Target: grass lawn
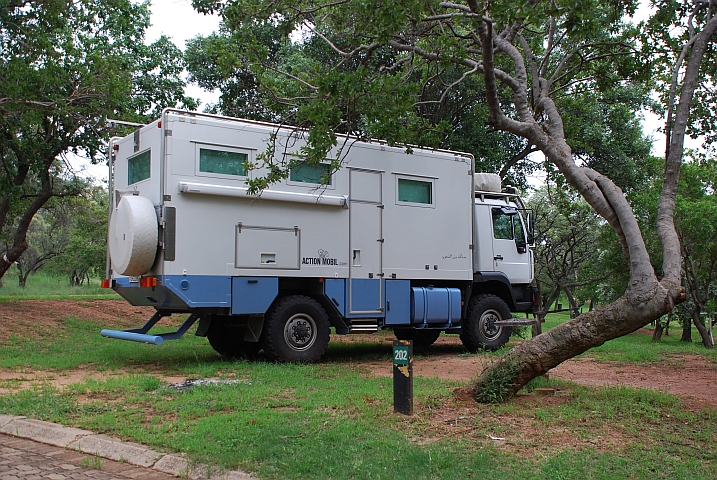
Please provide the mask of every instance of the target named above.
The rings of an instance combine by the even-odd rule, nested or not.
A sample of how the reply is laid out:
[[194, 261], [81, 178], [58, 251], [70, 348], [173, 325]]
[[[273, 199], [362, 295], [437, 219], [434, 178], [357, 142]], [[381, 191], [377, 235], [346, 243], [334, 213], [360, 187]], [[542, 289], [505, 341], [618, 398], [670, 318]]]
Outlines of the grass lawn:
[[19, 286], [14, 266], [3, 278], [0, 290], [0, 302], [21, 298], [26, 299], [69, 298], [87, 297], [98, 298], [118, 298], [117, 294], [112, 290], [100, 288], [100, 278], [93, 278], [82, 286], [70, 286], [69, 279], [49, 275], [41, 271], [28, 277], [25, 288]]
[[[0, 413], [20, 415], [81, 427], [149, 445], [154, 449], [186, 453], [193, 460], [233, 469], [247, 469], [261, 478], [539, 478], [551, 479], [678, 478], [717, 478], [717, 411], [691, 412], [675, 397], [663, 393], [627, 388], [592, 388], [540, 378], [535, 385], [559, 388], [559, 395], [544, 398], [526, 392], [504, 405], [483, 405], [457, 400], [452, 391], [461, 384], [437, 378], [414, 378], [415, 416], [393, 414], [392, 379], [372, 375], [365, 362], [385, 361], [390, 370], [391, 350], [371, 344], [330, 343], [326, 360], [313, 365], [281, 365], [259, 361], [223, 361], [202, 338], [189, 335], [160, 347], [100, 338], [98, 331], [105, 326], [93, 319], [66, 318], [52, 335], [26, 335], [21, 331], [0, 340], [0, 373], [13, 373], [0, 378]], [[628, 336], [608, 343], [586, 355], [627, 362], [656, 362], [669, 352], [714, 355], [698, 346], [673, 342], [676, 329], [661, 345], [653, 345], [639, 336]], [[170, 379], [222, 379], [229, 383], [179, 389], [169, 386]], [[62, 387], [53, 386], [52, 379], [75, 374], [79, 378]], [[487, 362], [495, 353], [470, 355]], [[562, 320], [549, 317], [546, 328]]]

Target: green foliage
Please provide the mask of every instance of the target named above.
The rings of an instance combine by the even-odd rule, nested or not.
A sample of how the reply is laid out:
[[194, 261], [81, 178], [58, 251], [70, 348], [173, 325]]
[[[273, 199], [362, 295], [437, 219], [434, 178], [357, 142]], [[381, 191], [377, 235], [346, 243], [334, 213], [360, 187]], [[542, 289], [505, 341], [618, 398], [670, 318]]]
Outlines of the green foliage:
[[651, 103], [647, 92], [634, 86], [626, 87], [618, 86], [603, 93], [599, 92], [595, 93], [590, 92], [561, 98], [559, 102], [563, 113], [570, 121], [566, 123], [565, 132], [573, 151], [574, 156], [587, 166], [596, 170], [609, 178], [627, 194], [643, 186], [646, 180], [658, 173], [652, 169], [649, 159], [652, 142], [643, 133], [639, 115], [640, 110]]
[[[714, 15], [708, 3], [668, 0], [651, 0], [653, 14], [645, 23], [641, 38], [643, 56], [653, 73], [653, 81], [651, 85], [658, 93], [661, 106], [654, 109], [661, 114], [669, 108], [671, 86], [675, 67], [681, 67], [685, 64], [678, 64], [678, 59], [689, 41], [690, 35], [701, 30], [710, 13]], [[704, 136], [707, 144], [715, 143], [717, 128], [717, 115], [714, 108], [714, 87], [717, 71], [717, 50], [708, 47], [703, 56], [698, 84], [693, 96], [688, 129], [689, 135], [693, 137]], [[679, 96], [679, 82], [677, 92]]]
[[69, 237], [67, 245], [59, 255], [50, 261], [47, 267], [52, 274], [64, 275], [68, 278], [71, 285], [81, 285], [91, 277], [103, 276], [106, 259], [107, 241], [107, 199], [108, 195], [106, 189], [94, 187], [88, 190], [85, 195], [64, 199], [71, 216], [68, 227]]
[[[62, 155], [69, 153], [83, 155], [94, 161], [101, 161], [104, 142], [111, 133], [106, 123], [107, 118], [138, 121], [157, 115], [163, 107], [181, 104], [193, 109], [197, 103], [183, 96], [181, 52], [164, 37], [150, 45], [144, 45], [144, 31], [149, 25], [149, 2], [135, 3], [128, 0], [31, 1], [7, 4], [0, 9], [0, 96], [0, 161], [3, 167], [0, 171], [0, 238], [5, 244], [3, 248], [11, 261], [16, 260], [27, 247], [25, 235], [33, 217], [52, 196], [66, 197], [79, 194], [84, 188], [66, 168]], [[0, 278], [7, 269], [8, 263], [0, 266]]]
[[[560, 295], [568, 294], [579, 304], [589, 300], [596, 301], [602, 300], [598, 292], [600, 282], [608, 278], [604, 262], [606, 251], [600, 240], [601, 232], [607, 228], [600, 218], [578, 194], [566, 186], [561, 188], [549, 182], [547, 186], [536, 191], [528, 200], [528, 207], [532, 209], [535, 220], [535, 265], [536, 283], [540, 289], [544, 308], [550, 308]], [[616, 241], [615, 237], [609, 240]]]
[[687, 291], [691, 298], [694, 315], [703, 311], [713, 312], [717, 310], [717, 249], [717, 202], [715, 172], [717, 163], [713, 157], [697, 156], [693, 160], [682, 165], [675, 215], [676, 228], [680, 238]]

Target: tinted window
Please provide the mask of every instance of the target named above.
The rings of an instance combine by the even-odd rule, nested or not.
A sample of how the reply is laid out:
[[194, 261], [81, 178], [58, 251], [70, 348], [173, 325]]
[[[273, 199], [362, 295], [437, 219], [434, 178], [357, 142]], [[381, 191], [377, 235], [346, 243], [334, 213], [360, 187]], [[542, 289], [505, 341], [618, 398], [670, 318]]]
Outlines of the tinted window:
[[493, 208], [492, 211], [493, 224], [494, 238], [499, 239], [506, 239], [513, 240], [513, 216], [507, 215], [499, 208]]
[[246, 163], [248, 159], [248, 154], [244, 153], [200, 148], [199, 161], [199, 168], [200, 172], [221, 174], [225, 175], [246, 176]]
[[423, 181], [404, 179], [398, 178], [398, 202], [404, 202], [426, 204], [432, 204], [432, 182], [428, 181]]
[[290, 170], [289, 180], [295, 182], [331, 185], [332, 180], [331, 175], [331, 164], [310, 164], [304, 163], [293, 167]]
[[147, 150], [128, 159], [128, 184], [130, 185], [141, 181], [150, 178], [151, 168], [151, 150]]

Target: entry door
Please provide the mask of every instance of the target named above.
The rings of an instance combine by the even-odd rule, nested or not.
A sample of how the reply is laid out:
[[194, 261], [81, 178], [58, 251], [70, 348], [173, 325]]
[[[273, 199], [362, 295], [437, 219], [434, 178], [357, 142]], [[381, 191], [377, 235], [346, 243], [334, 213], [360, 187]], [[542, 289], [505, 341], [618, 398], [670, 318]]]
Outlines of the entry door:
[[494, 265], [495, 271], [504, 272], [512, 284], [523, 284], [532, 282], [531, 250], [526, 246], [525, 232], [519, 213], [513, 209], [504, 209], [500, 207], [491, 207], [493, 229], [493, 243]]
[[382, 257], [382, 213], [383, 209], [382, 198], [382, 172], [351, 169], [349, 173], [350, 184], [349, 203], [349, 314], [374, 314], [383, 312]]

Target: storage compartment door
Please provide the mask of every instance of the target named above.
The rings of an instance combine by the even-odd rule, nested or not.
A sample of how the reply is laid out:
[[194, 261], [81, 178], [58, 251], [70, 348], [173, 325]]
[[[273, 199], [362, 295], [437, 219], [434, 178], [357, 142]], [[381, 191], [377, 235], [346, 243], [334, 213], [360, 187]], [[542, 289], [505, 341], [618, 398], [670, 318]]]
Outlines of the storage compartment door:
[[299, 227], [289, 228], [253, 226], [244, 225], [240, 223], [236, 228], [236, 243], [235, 268], [299, 270], [300, 266], [300, 231]]
[[411, 289], [409, 280], [386, 280], [385, 284], [386, 298], [386, 308], [385, 325], [409, 325], [411, 321]]

